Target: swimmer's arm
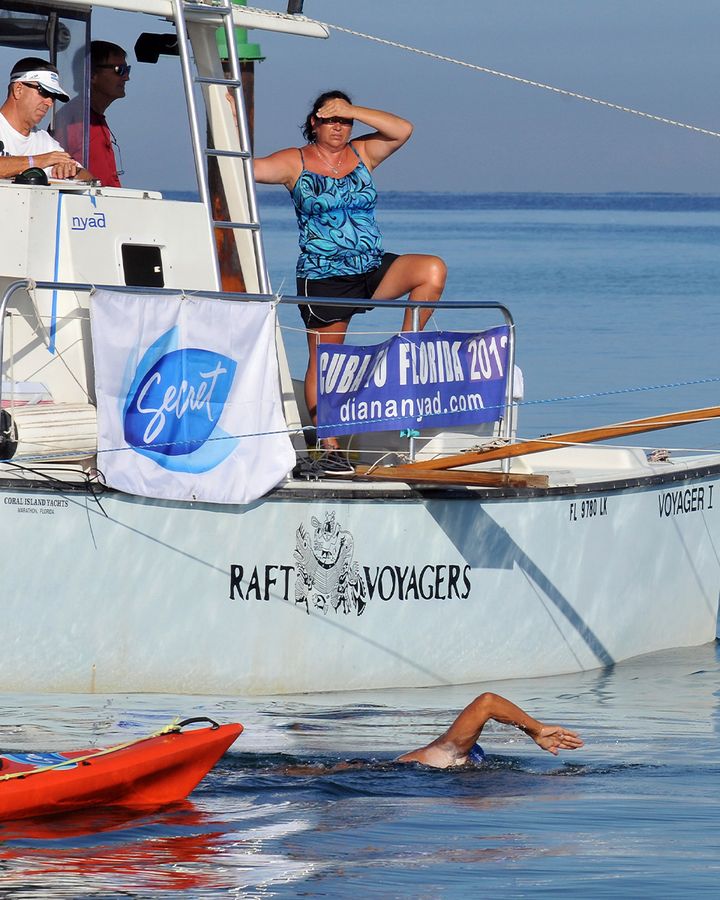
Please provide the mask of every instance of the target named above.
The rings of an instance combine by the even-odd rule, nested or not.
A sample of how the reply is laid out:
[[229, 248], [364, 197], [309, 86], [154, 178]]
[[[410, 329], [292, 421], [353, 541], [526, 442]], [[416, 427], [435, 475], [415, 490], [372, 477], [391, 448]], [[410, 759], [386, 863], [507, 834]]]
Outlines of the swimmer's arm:
[[[514, 726], [527, 734], [543, 749], [555, 755], [561, 750], [572, 750], [583, 746], [583, 741], [573, 732], [558, 725], [545, 725], [502, 696], [489, 692], [485, 692], [473, 700], [459, 715], [447, 731], [426, 747], [411, 752], [399, 757], [399, 761], [408, 762], [416, 761], [434, 765], [453, 765], [453, 761], [464, 758], [476, 742], [486, 723], [490, 719]], [[440, 763], [440, 757], [447, 757], [448, 762]]]
[[443, 737], [457, 746], [461, 752], [467, 753], [477, 740], [485, 724], [491, 719], [506, 724], [511, 724], [533, 737], [540, 732], [543, 727], [542, 723], [534, 719], [519, 707], [500, 695], [489, 692], [485, 692], [474, 699], [459, 715]]
[[486, 722], [490, 719], [506, 724], [510, 724], [527, 734], [543, 749], [555, 755], [561, 750], [573, 750], [583, 746], [583, 742], [575, 732], [558, 725], [546, 725], [535, 719], [515, 704], [500, 695], [485, 692], [464, 710], [447, 733], [447, 738], [467, 752], [475, 742]]
[[400, 756], [398, 762], [419, 762], [429, 765], [443, 768], [461, 763], [476, 742], [484, 726], [489, 719], [515, 724], [522, 722], [528, 732], [534, 727], [539, 732], [543, 726], [509, 701], [499, 695], [486, 692], [477, 697], [460, 713], [447, 731], [428, 745]]

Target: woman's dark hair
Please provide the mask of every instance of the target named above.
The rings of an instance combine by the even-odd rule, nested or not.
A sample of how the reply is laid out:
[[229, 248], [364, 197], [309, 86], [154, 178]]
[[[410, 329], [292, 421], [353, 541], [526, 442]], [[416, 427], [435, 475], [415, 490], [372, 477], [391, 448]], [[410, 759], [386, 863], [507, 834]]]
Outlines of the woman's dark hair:
[[308, 142], [313, 142], [315, 138], [315, 134], [311, 119], [316, 116], [318, 111], [328, 100], [335, 99], [344, 99], [348, 104], [352, 102], [349, 96], [343, 92], [338, 90], [331, 90], [324, 93], [317, 97], [312, 106], [312, 108], [301, 128], [303, 135]]

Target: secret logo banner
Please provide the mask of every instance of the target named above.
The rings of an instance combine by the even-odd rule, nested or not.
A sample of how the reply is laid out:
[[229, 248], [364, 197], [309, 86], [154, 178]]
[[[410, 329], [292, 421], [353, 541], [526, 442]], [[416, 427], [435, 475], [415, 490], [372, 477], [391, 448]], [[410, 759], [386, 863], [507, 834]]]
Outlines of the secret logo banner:
[[107, 484], [128, 493], [166, 499], [245, 504], [253, 502], [279, 483], [291, 469], [296, 459], [284, 419], [277, 370], [275, 342], [275, 312], [269, 303], [235, 302], [201, 297], [140, 295], [111, 291], [96, 291], [90, 302], [98, 417], [98, 460]]
[[404, 333], [376, 346], [319, 344], [317, 350], [318, 392], [317, 425], [319, 436], [350, 434], [363, 431], [380, 431], [416, 427], [440, 427], [498, 421], [504, 414], [509, 333], [507, 325], [472, 334], [449, 332]]

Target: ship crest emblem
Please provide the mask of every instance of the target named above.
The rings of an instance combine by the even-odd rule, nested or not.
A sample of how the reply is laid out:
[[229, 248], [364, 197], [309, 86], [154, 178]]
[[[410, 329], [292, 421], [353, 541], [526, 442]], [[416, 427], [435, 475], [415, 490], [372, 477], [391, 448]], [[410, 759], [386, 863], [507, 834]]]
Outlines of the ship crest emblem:
[[312, 516], [310, 534], [301, 523], [296, 532], [296, 548], [293, 554], [296, 562], [295, 602], [304, 606], [309, 615], [310, 608], [326, 613], [331, 609], [337, 613], [361, 615], [365, 609], [366, 586], [361, 577], [358, 563], [354, 561], [354, 539], [349, 531], [341, 529], [334, 512], [327, 512], [322, 521]]

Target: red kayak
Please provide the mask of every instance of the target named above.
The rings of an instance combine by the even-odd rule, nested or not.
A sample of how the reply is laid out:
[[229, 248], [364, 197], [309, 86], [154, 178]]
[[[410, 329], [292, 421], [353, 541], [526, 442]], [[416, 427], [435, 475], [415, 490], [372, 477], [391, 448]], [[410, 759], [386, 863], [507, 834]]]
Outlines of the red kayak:
[[[119, 806], [131, 808], [154, 807], [182, 800], [191, 792], [242, 732], [241, 724], [220, 725], [204, 717], [184, 720], [148, 737], [108, 748], [52, 753], [7, 754], [0, 757], [0, 821], [56, 814], [90, 807]], [[207, 721], [210, 726], [183, 731], [184, 726]]]

